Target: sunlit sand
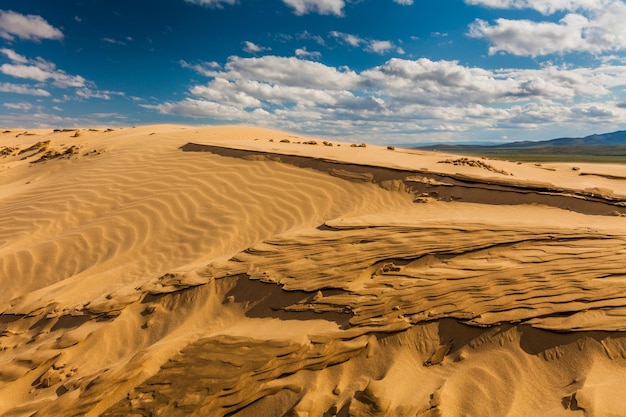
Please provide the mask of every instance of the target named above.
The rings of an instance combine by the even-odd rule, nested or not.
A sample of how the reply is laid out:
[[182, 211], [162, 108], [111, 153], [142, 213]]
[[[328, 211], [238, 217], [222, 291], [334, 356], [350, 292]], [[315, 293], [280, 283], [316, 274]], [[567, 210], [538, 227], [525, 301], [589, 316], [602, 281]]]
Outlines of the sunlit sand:
[[626, 165], [519, 163], [340, 142], [251, 127], [193, 127], [160, 125], [121, 129], [37, 130], [11, 129], [0, 136], [0, 416], [152, 415], [173, 416], [462, 416], [619, 416], [626, 406]]

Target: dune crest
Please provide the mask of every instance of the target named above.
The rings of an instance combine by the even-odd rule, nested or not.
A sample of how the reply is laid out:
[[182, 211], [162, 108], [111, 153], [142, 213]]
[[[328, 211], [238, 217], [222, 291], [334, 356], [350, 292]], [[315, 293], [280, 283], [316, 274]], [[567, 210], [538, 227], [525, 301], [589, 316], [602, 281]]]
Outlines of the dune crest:
[[619, 415], [626, 407], [621, 391], [626, 379], [626, 167], [618, 165], [525, 164], [373, 146], [359, 146], [252, 127], [192, 127], [165, 125], [121, 129], [13, 130], [0, 134], [0, 332], [0, 415], [88, 415], [370, 416]]

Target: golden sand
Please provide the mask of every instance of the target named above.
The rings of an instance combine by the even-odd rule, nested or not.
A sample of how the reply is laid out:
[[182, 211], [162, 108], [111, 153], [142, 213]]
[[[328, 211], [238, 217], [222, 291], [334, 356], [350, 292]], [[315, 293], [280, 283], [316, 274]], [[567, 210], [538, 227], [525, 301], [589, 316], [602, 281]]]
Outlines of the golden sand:
[[626, 165], [518, 163], [373, 146], [360, 146], [251, 127], [192, 127], [161, 125], [122, 129], [12, 130], [0, 134], [0, 415], [5, 416], [392, 416], [624, 416], [626, 407]]

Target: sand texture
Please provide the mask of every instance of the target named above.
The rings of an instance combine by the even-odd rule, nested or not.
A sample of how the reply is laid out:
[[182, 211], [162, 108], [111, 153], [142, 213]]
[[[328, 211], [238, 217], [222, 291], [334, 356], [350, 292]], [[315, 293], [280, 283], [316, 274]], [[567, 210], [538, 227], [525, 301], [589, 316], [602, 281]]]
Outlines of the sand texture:
[[9, 130], [0, 136], [0, 416], [500, 416], [626, 416], [626, 165], [520, 163], [305, 138], [293, 134], [251, 127], [192, 127], [161, 125], [119, 129]]

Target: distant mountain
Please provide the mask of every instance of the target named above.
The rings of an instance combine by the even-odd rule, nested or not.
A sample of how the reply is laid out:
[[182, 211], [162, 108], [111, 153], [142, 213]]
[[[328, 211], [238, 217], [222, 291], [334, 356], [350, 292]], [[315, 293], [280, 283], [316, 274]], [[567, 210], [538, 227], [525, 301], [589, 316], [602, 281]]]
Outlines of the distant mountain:
[[584, 137], [571, 138], [567, 137], [541, 141], [522, 141], [505, 144], [488, 146], [490, 147], [499, 148], [530, 148], [552, 146], [605, 146], [626, 145], [626, 130], [622, 131], [600, 134], [595, 134]]
[[595, 134], [584, 137], [579, 137], [573, 138], [567, 137], [541, 141], [520, 141], [495, 145], [446, 145], [446, 144], [417, 147], [420, 149], [456, 150], [461, 150], [465, 148], [470, 148], [472, 149], [481, 148], [485, 150], [503, 150], [526, 149], [553, 147], [574, 147], [597, 146], [616, 146], [621, 145], [626, 146], [626, 130], [600, 134]]
[[560, 138], [542, 141], [523, 141], [494, 145], [448, 145], [444, 144], [416, 147], [414, 149], [437, 151], [524, 161], [579, 161], [624, 163], [626, 159], [626, 131], [617, 131], [611, 133], [597, 134], [576, 138]]

